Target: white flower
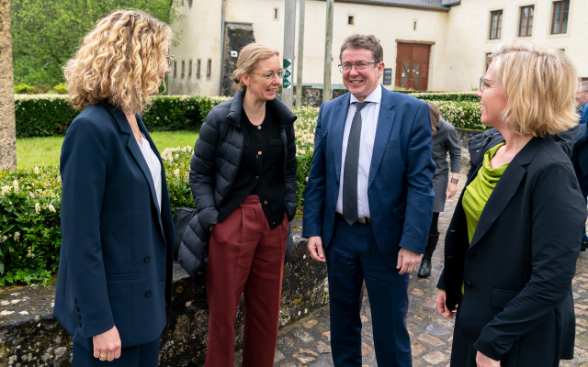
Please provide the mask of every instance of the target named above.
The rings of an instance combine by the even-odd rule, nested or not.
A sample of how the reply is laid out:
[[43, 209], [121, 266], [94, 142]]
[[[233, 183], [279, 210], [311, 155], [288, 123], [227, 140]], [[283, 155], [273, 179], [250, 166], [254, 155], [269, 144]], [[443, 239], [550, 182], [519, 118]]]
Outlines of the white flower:
[[2, 197], [6, 196], [4, 195], [11, 192], [12, 191], [12, 187], [8, 186], [3, 186], [1, 190], [1, 197]]
[[175, 171], [173, 172], [175, 176], [179, 178], [180, 176], [180, 171], [179, 169], [175, 169], [177, 170], [173, 170]]
[[305, 307], [304, 313], [306, 314], [308, 311], [307, 307], [306, 309]]
[[56, 210], [52, 204], [49, 204], [48, 209], [49, 211], [55, 213], [56, 211]]
[[16, 192], [20, 191], [19, 190], [19, 184], [17, 180], [14, 180], [13, 185], [15, 193]]
[[40, 172], [39, 168], [38, 167], [34, 167], [34, 172], [35, 174], [39, 174]]
[[36, 203], [35, 206], [35, 210], [37, 214], [40, 214], [41, 208], [40, 204], [38, 203]]
[[14, 240], [17, 241], [18, 241], [19, 237], [20, 239], [20, 234], [19, 232], [15, 232], [14, 236]]
[[7, 236], [3, 236], [0, 240], [0, 243], [5, 242], [7, 240]]

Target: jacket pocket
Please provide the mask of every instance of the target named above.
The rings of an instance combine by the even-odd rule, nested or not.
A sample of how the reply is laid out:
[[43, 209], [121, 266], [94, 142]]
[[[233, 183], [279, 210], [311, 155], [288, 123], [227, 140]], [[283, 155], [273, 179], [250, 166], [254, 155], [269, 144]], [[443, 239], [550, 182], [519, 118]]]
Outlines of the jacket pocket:
[[402, 204], [394, 209], [393, 212], [393, 218], [398, 221], [403, 220], [405, 217], [405, 212], [406, 204]]
[[269, 162], [276, 162], [282, 156], [283, 150], [283, 143], [281, 139], [272, 139], [268, 141], [269, 147], [268, 152], [269, 158], [268, 156]]
[[134, 272], [132, 273], [107, 273], [106, 276], [106, 280], [110, 282], [121, 281], [141, 280], [141, 276], [139, 272]]
[[498, 289], [493, 289], [492, 293], [491, 306], [499, 308], [505, 308], [506, 304], [516, 297], [519, 293], [518, 291], [514, 291]]

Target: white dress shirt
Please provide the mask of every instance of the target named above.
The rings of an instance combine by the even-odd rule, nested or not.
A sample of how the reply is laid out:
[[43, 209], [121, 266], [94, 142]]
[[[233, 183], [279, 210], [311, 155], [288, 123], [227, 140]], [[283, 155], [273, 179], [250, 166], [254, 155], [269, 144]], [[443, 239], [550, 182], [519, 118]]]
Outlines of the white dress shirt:
[[162, 186], [161, 164], [159, 160], [153, 151], [151, 147], [144, 134], [141, 134], [142, 138], [142, 144], [137, 142], [140, 148], [146, 162], [150, 170], [152, 177], [159, 207], [159, 211], [161, 212]]
[[[358, 200], [358, 217], [365, 217], [370, 218], [370, 213], [368, 197], [368, 181], [379, 115], [382, 95], [381, 85], [378, 86], [363, 102], [372, 102], [364, 106], [360, 113], [362, 118], [362, 122], [359, 153], [357, 194]], [[338, 213], [343, 214], [343, 191], [345, 162], [348, 142], [352, 121], [356, 111], [355, 102], [361, 102], [352, 94], [350, 98], [350, 103], [346, 120], [345, 125], [342, 146], [342, 155], [339, 194], [336, 209]]]

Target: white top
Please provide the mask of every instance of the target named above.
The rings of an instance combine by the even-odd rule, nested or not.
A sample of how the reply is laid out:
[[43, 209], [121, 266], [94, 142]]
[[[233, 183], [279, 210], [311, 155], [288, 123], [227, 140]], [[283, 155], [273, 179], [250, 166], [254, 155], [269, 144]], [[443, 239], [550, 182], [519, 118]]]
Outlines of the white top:
[[[358, 182], [357, 186], [358, 192], [358, 217], [371, 217], [370, 213], [368, 197], [368, 185], [369, 173], [376, 134], [382, 95], [382, 86], [379, 85], [363, 102], [370, 101], [360, 112], [362, 118], [362, 122], [359, 153], [358, 174]], [[338, 213], [343, 214], [343, 191], [345, 162], [348, 142], [352, 121], [356, 111], [356, 107], [353, 102], [361, 102], [352, 94], [350, 98], [350, 103], [345, 124], [342, 146], [342, 161], [340, 178], [339, 193], [336, 209]]]
[[162, 185], [162, 169], [161, 164], [159, 160], [153, 151], [151, 147], [144, 134], [141, 133], [143, 145], [137, 141], [146, 162], [150, 170], [152, 177], [159, 207], [159, 211], [161, 212]]

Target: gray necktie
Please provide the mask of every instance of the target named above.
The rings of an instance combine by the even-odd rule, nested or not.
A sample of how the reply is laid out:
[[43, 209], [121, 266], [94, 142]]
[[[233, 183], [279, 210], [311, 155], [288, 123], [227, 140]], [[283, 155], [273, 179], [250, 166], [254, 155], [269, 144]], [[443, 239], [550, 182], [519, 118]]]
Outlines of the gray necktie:
[[360, 110], [371, 102], [355, 102], [356, 110], [349, 134], [344, 170], [343, 189], [343, 216], [345, 220], [349, 225], [353, 225], [358, 220], [358, 197], [357, 193], [358, 177], [358, 168], [362, 120]]

